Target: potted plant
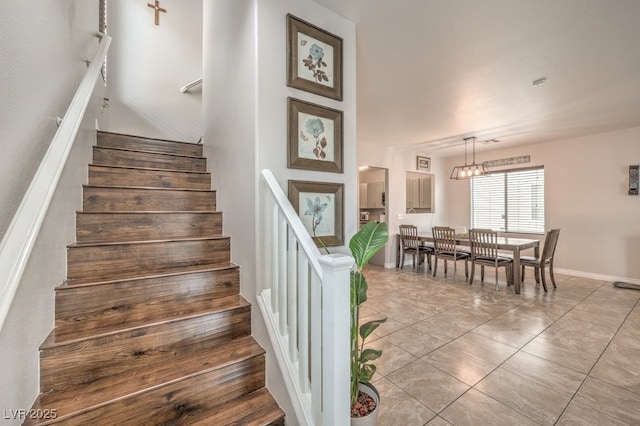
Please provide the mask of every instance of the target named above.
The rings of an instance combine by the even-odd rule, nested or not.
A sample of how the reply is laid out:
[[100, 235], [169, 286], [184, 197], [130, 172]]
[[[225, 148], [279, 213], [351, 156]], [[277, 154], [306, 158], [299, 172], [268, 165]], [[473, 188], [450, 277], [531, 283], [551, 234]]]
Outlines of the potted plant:
[[370, 259], [388, 242], [388, 232], [386, 223], [370, 222], [362, 226], [359, 230], [350, 240], [349, 247], [355, 262], [355, 267], [351, 274], [350, 280], [351, 294], [351, 326], [350, 337], [351, 359], [351, 410], [352, 424], [362, 424], [366, 418], [366, 424], [376, 425], [379, 401], [379, 395], [376, 389], [369, 383], [376, 371], [376, 366], [370, 362], [380, 357], [383, 351], [364, 347], [365, 340], [381, 324], [385, 322], [386, 318], [375, 320], [359, 325], [360, 319], [360, 307], [367, 299], [367, 284], [363, 271]]

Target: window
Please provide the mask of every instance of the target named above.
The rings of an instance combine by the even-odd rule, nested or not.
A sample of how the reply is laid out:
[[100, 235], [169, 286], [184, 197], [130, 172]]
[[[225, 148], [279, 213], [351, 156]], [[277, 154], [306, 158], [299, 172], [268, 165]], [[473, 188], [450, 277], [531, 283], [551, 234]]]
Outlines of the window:
[[498, 172], [471, 178], [471, 226], [475, 228], [488, 228], [505, 232], [520, 233], [536, 233], [543, 234], [545, 229], [544, 216], [544, 167], [531, 168]]

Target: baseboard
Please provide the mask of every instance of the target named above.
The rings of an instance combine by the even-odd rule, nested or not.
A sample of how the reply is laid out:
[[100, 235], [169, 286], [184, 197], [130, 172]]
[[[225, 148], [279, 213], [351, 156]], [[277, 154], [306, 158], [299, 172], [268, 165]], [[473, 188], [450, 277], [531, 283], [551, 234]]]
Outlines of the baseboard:
[[[640, 279], [608, 275], [587, 272], [581, 271], [558, 268], [554, 268], [554, 273], [591, 279], [610, 282], [620, 281], [632, 284], [636, 284], [640, 285]], [[396, 268], [395, 262], [386, 262], [383, 267], [387, 269], [392, 269]], [[409, 266], [412, 266], [412, 262], [409, 260]]]
[[613, 282], [616, 281], [620, 281], [632, 284], [640, 284], [640, 279], [607, 275], [573, 270], [558, 268], [554, 268], [554, 273], [579, 277], [597, 280]]

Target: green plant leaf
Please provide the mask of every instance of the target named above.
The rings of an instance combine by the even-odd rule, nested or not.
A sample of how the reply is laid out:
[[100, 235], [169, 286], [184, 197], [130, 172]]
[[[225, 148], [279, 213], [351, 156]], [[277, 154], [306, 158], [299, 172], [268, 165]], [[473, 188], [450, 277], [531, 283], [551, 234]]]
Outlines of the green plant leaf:
[[359, 305], [363, 303], [367, 300], [367, 295], [368, 285], [365, 276], [361, 272], [355, 271], [351, 271], [351, 287], [353, 290], [356, 297], [355, 304]]
[[361, 325], [359, 331], [360, 336], [363, 340], [367, 338], [371, 333], [377, 329], [379, 325], [385, 322], [386, 322], [387, 318], [385, 316], [385, 318], [377, 320], [373, 320]]
[[368, 349], [366, 349], [361, 353], [359, 361], [363, 363], [377, 359], [382, 355], [382, 350]]
[[359, 270], [363, 268], [377, 251], [385, 245], [388, 240], [388, 231], [386, 223], [369, 222], [361, 227], [355, 235], [350, 239], [349, 247]]
[[372, 364], [363, 364], [360, 370], [359, 375], [359, 382], [361, 383], [365, 383], [370, 382], [372, 378], [376, 371], [376, 366]]

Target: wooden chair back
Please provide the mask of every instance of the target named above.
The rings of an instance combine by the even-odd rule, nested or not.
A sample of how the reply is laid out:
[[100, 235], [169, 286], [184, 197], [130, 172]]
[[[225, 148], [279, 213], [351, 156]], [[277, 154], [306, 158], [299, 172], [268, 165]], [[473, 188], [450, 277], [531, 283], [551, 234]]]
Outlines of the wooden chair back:
[[560, 229], [552, 229], [547, 232], [541, 258], [541, 261], [550, 261], [554, 256], [559, 236]]
[[404, 248], [417, 249], [420, 243], [417, 233], [417, 227], [414, 225], [400, 225], [400, 234], [402, 239], [402, 243]]
[[497, 240], [497, 232], [490, 229], [471, 229], [469, 233], [471, 252], [473, 258], [497, 259], [498, 255]]
[[450, 227], [432, 227], [432, 234], [434, 241], [434, 245], [436, 252], [441, 253], [453, 253], [456, 251], [455, 230]]

